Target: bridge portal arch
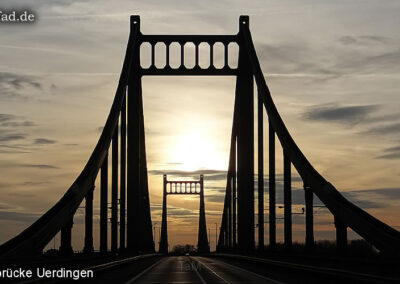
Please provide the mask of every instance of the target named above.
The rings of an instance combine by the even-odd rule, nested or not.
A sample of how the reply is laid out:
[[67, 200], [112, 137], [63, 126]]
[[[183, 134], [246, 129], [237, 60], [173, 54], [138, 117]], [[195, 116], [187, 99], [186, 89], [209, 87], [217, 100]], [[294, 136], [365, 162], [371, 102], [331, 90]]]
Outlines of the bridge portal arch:
[[204, 194], [204, 176], [201, 174], [199, 180], [193, 181], [188, 181], [168, 180], [166, 174], [163, 175], [163, 201], [162, 214], [161, 235], [159, 247], [159, 253], [168, 253], [167, 210], [167, 195], [199, 195], [200, 199], [199, 214], [198, 243], [197, 247], [199, 253], [206, 253], [210, 252], [210, 250], [207, 236], [206, 219], [205, 213]]

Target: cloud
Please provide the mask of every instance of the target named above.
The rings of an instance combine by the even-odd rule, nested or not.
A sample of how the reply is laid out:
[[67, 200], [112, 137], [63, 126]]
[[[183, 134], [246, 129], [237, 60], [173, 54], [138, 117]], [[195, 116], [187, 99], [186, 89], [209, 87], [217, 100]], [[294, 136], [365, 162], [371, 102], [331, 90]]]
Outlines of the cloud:
[[373, 112], [377, 110], [380, 107], [377, 105], [353, 106], [340, 106], [336, 104], [325, 104], [309, 107], [303, 115], [304, 118], [308, 120], [315, 121], [332, 122], [345, 124], [350, 125], [354, 125], [367, 120]]
[[364, 195], [359, 192], [342, 192], [343, 196], [351, 202], [363, 209], [383, 208], [387, 205], [381, 202], [377, 202], [376, 200], [368, 200]]
[[24, 167], [31, 168], [44, 169], [59, 169], [59, 167], [51, 165], [43, 164], [23, 164], [19, 166]]
[[383, 155], [377, 157], [377, 158], [382, 159], [400, 159], [400, 146], [396, 146], [396, 147], [387, 148], [383, 150]]
[[28, 99], [29, 97], [20, 92], [22, 89], [31, 88], [38, 89], [42, 89], [42, 85], [38, 82], [32, 77], [30, 76], [21, 75], [12, 73], [0, 72], [0, 90], [2, 90], [2, 98], [11, 98]]
[[0, 123], [6, 122], [11, 120], [15, 118], [15, 116], [10, 114], [0, 114]]
[[397, 123], [387, 124], [371, 128], [370, 129], [365, 132], [369, 134], [380, 135], [393, 135], [400, 134], [400, 123], [396, 122]]
[[[31, 121], [24, 120], [23, 118], [12, 114], [0, 113], [0, 142], [8, 142], [26, 139], [27, 135], [24, 132], [16, 131], [15, 128], [20, 127], [30, 127], [35, 124]], [[10, 147], [9, 145], [0, 145], [1, 148]], [[20, 148], [18, 146], [14, 146], [14, 153], [16, 148]], [[9, 151], [1, 150], [1, 152], [11, 152]], [[0, 89], [1, 87], [1, 81], [0, 83]]]
[[43, 138], [39, 138], [34, 140], [34, 144], [53, 144], [57, 142], [54, 140], [47, 139]]
[[48, 182], [42, 181], [44, 182], [39, 182], [25, 181], [27, 182], [23, 182], [22, 185], [27, 186], [35, 186], [39, 185], [48, 184]]
[[313, 59], [312, 50], [304, 46], [300, 46], [295, 43], [287, 42], [275, 45], [260, 43], [257, 44], [257, 49], [261, 62], [265, 63], [262, 65], [268, 66], [272, 73], [279, 74], [286, 77], [291, 76], [296, 77], [305, 75], [310, 76], [320, 75], [333, 76], [331, 75], [337, 76], [336, 72], [330, 69], [317, 64]]
[[5, 122], [1, 123], [1, 126], [16, 127], [27, 127], [34, 126], [34, 123], [31, 121], [24, 121], [22, 122]]
[[192, 217], [195, 217], [199, 215], [198, 210], [192, 210], [184, 208], [180, 208], [174, 207], [172, 208], [168, 208], [168, 214], [174, 216]]
[[364, 46], [366, 45], [377, 44], [388, 43], [390, 40], [390, 38], [381, 36], [371, 35], [365, 35], [361, 36], [343, 36], [338, 39], [338, 41], [344, 45], [360, 45]]
[[206, 196], [205, 198], [206, 202], [215, 202], [219, 203], [224, 202], [224, 200], [225, 196], [223, 195], [215, 195], [211, 196]]
[[33, 80], [32, 77], [11, 73], [0, 72], [0, 84], [5, 84], [13, 87], [17, 89], [20, 89], [25, 86], [28, 85], [32, 86], [36, 88], [41, 88], [41, 84]]
[[356, 205], [364, 209], [382, 208], [386, 208], [390, 204], [400, 201], [400, 188], [374, 188], [372, 189], [366, 189], [347, 191], [342, 193], [348, 200], [352, 202]]
[[378, 195], [381, 197], [387, 198], [390, 200], [394, 200], [399, 199], [400, 201], [400, 188], [372, 188], [374, 189], [369, 189], [355, 190], [348, 193], [363, 195], [362, 196], [370, 195], [375, 194], [373, 195]]
[[385, 52], [378, 55], [374, 54], [365, 54], [365, 52], [360, 52], [356, 49], [354, 50], [349, 50], [346, 52], [341, 54], [340, 52], [335, 55], [336, 59], [332, 64], [331, 68], [336, 71], [340, 74], [362, 74], [395, 73], [399, 72], [400, 68], [398, 63], [400, 59], [400, 49], [388, 52]]
[[34, 125], [35, 124], [31, 121], [18, 121], [22, 119], [23, 118], [10, 114], [0, 113], [0, 126], [5, 127], [29, 127]]
[[17, 212], [7, 211], [0, 211], [0, 218], [1, 220], [14, 221], [27, 223], [31, 223], [37, 220], [41, 215], [42, 214], [28, 213]]
[[321, 45], [317, 50], [312, 43], [295, 41], [288, 38], [281, 42], [271, 44], [260, 43], [256, 43], [256, 45], [260, 60], [263, 66], [267, 66], [269, 70], [267, 76], [280, 77], [285, 77], [285, 79], [306, 77], [313, 82], [324, 81], [338, 78], [344, 76], [377, 73], [382, 73], [386, 74], [394, 72], [399, 72], [400, 49], [395, 45], [391, 46], [391, 38], [387, 37], [372, 35], [364, 35], [360, 36], [343, 36], [336, 40], [341, 44], [339, 45], [330, 44], [328, 52], [322, 50], [326, 49]]
[[0, 131], [0, 142], [7, 142], [12, 141], [25, 139], [26, 137], [26, 135], [21, 133], [2, 133], [2, 131]]
[[209, 180], [215, 181], [224, 180], [226, 179], [227, 171], [220, 170], [206, 169], [201, 169], [199, 170], [192, 171], [170, 170], [150, 170], [149, 173], [153, 175], [161, 175], [165, 174], [170, 175], [176, 177], [186, 177], [198, 179], [201, 174], [203, 174], [205, 179], [211, 181]]
[[[347, 191], [341, 191], [341, 194], [347, 199], [356, 205], [364, 209], [383, 208], [387, 207], [387, 204], [396, 200], [400, 201], [400, 188], [378, 188], [374, 189], [366, 189]], [[304, 189], [292, 189], [292, 204], [297, 205], [304, 206]], [[283, 204], [283, 190], [276, 190], [276, 204]], [[321, 206], [324, 204], [315, 196], [314, 201], [314, 205]], [[321, 214], [327, 214], [330, 212], [326, 210], [327, 211], [320, 211]]]
[[31, 148], [24, 145], [10, 145], [0, 144], [0, 153], [30, 153], [32, 149]]

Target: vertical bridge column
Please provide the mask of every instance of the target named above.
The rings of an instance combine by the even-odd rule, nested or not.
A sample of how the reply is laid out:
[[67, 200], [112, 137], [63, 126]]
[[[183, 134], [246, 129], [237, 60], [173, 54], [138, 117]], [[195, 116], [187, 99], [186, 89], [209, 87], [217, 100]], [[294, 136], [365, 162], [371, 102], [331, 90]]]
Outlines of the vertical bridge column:
[[291, 185], [291, 162], [284, 150], [283, 157], [284, 155], [284, 241], [286, 249], [291, 249], [292, 245], [292, 208]]
[[140, 145], [140, 154], [139, 152], [140, 164], [139, 169], [140, 173], [139, 175], [140, 189], [141, 217], [141, 228], [140, 232], [141, 238], [140, 245], [143, 252], [154, 252], [154, 243], [152, 230], [152, 226], [150, 204], [148, 186], [147, 160], [146, 158], [145, 135], [144, 123], [143, 106], [142, 96], [140, 96], [140, 124], [139, 129], [140, 137], [139, 141]]
[[[254, 250], [254, 171], [254, 105], [253, 76], [247, 51], [245, 47], [243, 36], [241, 38], [242, 42], [239, 45], [239, 51], [238, 70], [236, 90], [236, 103], [238, 103], [238, 134], [237, 136], [238, 166], [238, 249], [243, 252], [248, 252]], [[240, 20], [240, 29], [239, 34], [243, 34], [243, 29], [248, 29], [249, 18], [241, 15]]]
[[71, 217], [71, 218], [61, 230], [61, 241], [59, 250], [62, 255], [69, 255], [73, 254], [73, 251], [71, 243], [71, 233], [73, 225], [73, 217]]
[[168, 253], [168, 245], [167, 224], [167, 175], [163, 175], [163, 200], [162, 215], [161, 234], [159, 246], [159, 253]]
[[133, 39], [132, 62], [128, 84], [128, 130], [127, 141], [128, 145], [127, 150], [127, 249], [134, 253], [154, 252], [150, 206], [148, 190], [147, 171], [145, 147], [145, 137], [143, 111], [142, 96], [142, 83], [140, 69], [140, 45], [141, 41], [140, 26], [140, 20], [138, 16], [131, 16], [131, 34], [136, 35]]
[[258, 121], [257, 126], [258, 124], [258, 250], [264, 250], [264, 165], [263, 134], [263, 104], [262, 95], [259, 91], [258, 96], [258, 110], [257, 108]]
[[305, 183], [304, 182], [305, 198], [305, 211], [306, 217], [305, 215], [306, 221], [306, 250], [310, 252], [314, 251], [314, 242], [313, 221], [313, 193], [311, 188]]
[[273, 128], [271, 123], [269, 121], [269, 248], [273, 251], [276, 247], [276, 199], [275, 178], [275, 132]]
[[85, 239], [84, 250], [83, 248], [84, 253], [89, 254], [93, 253], [94, 249], [93, 244], [93, 200], [94, 184], [92, 188], [92, 190], [91, 188], [85, 197]]
[[[132, 252], [136, 253], [140, 250], [141, 214], [139, 170], [139, 158], [140, 144], [139, 139], [140, 135], [140, 131], [139, 127], [140, 123], [140, 96], [142, 95], [141, 84], [141, 78], [139, 72], [139, 58], [140, 58], [138, 38], [134, 38], [132, 54], [133, 59], [131, 69], [128, 86], [128, 124], [127, 141], [128, 145], [127, 150], [127, 248]], [[140, 18], [132, 16], [131, 19], [131, 34], [138, 34], [140, 30]]]
[[126, 89], [124, 92], [124, 97], [121, 112], [121, 123], [120, 134], [121, 138], [120, 143], [120, 249], [122, 252], [125, 248], [125, 215], [126, 217], [125, 211], [126, 205], [125, 207], [126, 201], [125, 203], [126, 195]]
[[107, 223], [108, 219], [108, 152], [104, 158], [101, 168], [100, 187], [100, 252], [103, 253], [107, 252], [108, 242], [107, 243], [108, 227]]
[[201, 253], [209, 253], [210, 251], [207, 235], [206, 220], [205, 212], [204, 195], [204, 176], [200, 174], [200, 208], [198, 235], [198, 252]]
[[115, 253], [118, 248], [118, 135], [119, 137], [118, 130], [118, 122], [115, 127], [112, 142], [112, 168], [111, 201], [111, 251]]
[[336, 242], [337, 252], [338, 254], [343, 256], [347, 254], [347, 245], [348, 247], [347, 240], [347, 227], [340, 219], [335, 216], [334, 219], [335, 226], [336, 228]]
[[236, 182], [237, 178], [236, 169], [236, 153], [237, 141], [235, 136], [234, 148], [233, 153], [233, 163], [234, 167], [232, 179], [232, 230], [232, 248], [236, 250], [237, 242], [237, 187]]

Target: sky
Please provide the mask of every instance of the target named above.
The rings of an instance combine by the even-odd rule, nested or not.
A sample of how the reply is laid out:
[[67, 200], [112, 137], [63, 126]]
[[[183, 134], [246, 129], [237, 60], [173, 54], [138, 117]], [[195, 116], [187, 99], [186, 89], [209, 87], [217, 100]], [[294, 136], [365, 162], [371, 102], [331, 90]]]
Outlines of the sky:
[[[35, 13], [37, 20], [32, 24], [0, 24], [0, 194], [0, 242], [4, 242], [23, 230], [51, 207], [69, 187], [83, 168], [100, 135], [114, 96], [129, 34], [129, 15], [141, 15], [141, 31], [145, 34], [237, 34], [239, 15], [250, 15], [250, 28], [262, 69], [276, 105], [293, 138], [314, 167], [347, 198], [368, 212], [396, 229], [400, 229], [400, 139], [400, 37], [398, 30], [400, 23], [400, 2], [391, 0], [327, 1], [304, 0], [292, 1], [209, 1], [157, 1], [99, 0], [93, 1], [51, 0], [2, 0], [0, 6], [4, 10], [27, 9]], [[204, 173], [207, 222], [211, 235], [211, 248], [215, 248], [215, 226], [219, 227], [225, 186], [233, 111], [235, 81], [233, 77], [144, 77], [143, 94], [152, 217], [157, 242], [161, 218], [162, 174], [167, 173], [172, 178], [197, 178]], [[197, 242], [198, 199], [173, 196], [168, 198], [169, 238], [170, 246]], [[334, 239], [333, 217], [323, 208], [317, 208], [315, 218], [315, 239]], [[73, 247], [79, 251], [83, 245], [84, 211], [78, 208], [73, 231]], [[304, 202], [301, 183], [293, 174], [293, 212], [301, 212]], [[294, 240], [304, 241], [304, 215], [293, 215]], [[281, 147], [277, 144], [278, 203], [282, 203], [282, 164]], [[98, 247], [98, 193], [95, 193], [95, 246]], [[283, 239], [282, 220], [278, 219], [278, 241]], [[58, 235], [49, 247], [60, 245]], [[278, 218], [284, 214], [277, 209]]]

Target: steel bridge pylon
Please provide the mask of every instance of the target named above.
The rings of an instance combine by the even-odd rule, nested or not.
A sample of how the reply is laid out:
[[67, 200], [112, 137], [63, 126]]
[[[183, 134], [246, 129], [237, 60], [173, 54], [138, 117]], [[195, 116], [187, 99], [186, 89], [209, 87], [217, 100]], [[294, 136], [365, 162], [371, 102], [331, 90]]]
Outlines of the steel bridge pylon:
[[[35, 222], [21, 233], [0, 246], [0, 257], [13, 258], [40, 255], [48, 243], [61, 231], [61, 251], [65, 254], [72, 254], [71, 240], [74, 214], [85, 199], [85, 253], [93, 253], [93, 196], [96, 180], [100, 175], [100, 253], [108, 252], [109, 213], [108, 190], [108, 180], [109, 156], [111, 156], [111, 252], [127, 250], [134, 254], [154, 252], [148, 182], [142, 90], [142, 76], [236, 76], [235, 104], [233, 118], [229, 163], [226, 182], [226, 192], [217, 249], [247, 253], [255, 250], [255, 216], [258, 221], [258, 248], [264, 249], [264, 168], [263, 127], [264, 109], [268, 118], [268, 141], [269, 245], [272, 250], [276, 247], [276, 141], [282, 146], [284, 195], [284, 241], [287, 248], [292, 246], [292, 229], [291, 170], [295, 169], [303, 181], [305, 205], [305, 243], [308, 250], [312, 252], [314, 245], [313, 198], [317, 196], [334, 217], [338, 250], [344, 255], [347, 247], [347, 228], [351, 229], [380, 251], [389, 254], [400, 255], [400, 232], [377, 219], [350, 202], [312, 166], [289, 133], [274, 103], [261, 68], [251, 36], [248, 16], [239, 16], [239, 33], [232, 35], [147, 35], [140, 33], [140, 16], [130, 16], [130, 33], [123, 65], [118, 85], [110, 111], [100, 137], [87, 163], [77, 178], [59, 201]], [[204, 209], [204, 198], [200, 197], [199, 249], [208, 251]], [[257, 156], [258, 215], [255, 211], [255, 200], [254, 97], [257, 97]], [[202, 67], [199, 61], [200, 48], [203, 44], [209, 46], [209, 67]], [[217, 68], [214, 62], [214, 46], [218, 43], [223, 45], [223, 65]], [[148, 67], [141, 66], [141, 44], [150, 45], [150, 63]], [[180, 66], [172, 66], [170, 48], [171, 44], [177, 44], [180, 49]], [[239, 48], [237, 68], [228, 63], [230, 55], [229, 44], [236, 44]], [[186, 44], [193, 44], [194, 67], [185, 66]], [[156, 47], [159, 43], [165, 46], [164, 67], [156, 63]], [[162, 241], [161, 251], [168, 251], [167, 224], [165, 219]]]
[[161, 234], [159, 246], [159, 253], [168, 253], [168, 246], [167, 211], [167, 195], [199, 195], [199, 215], [198, 238], [198, 243], [197, 247], [199, 253], [209, 253], [210, 251], [207, 234], [206, 221], [205, 207], [204, 198], [204, 176], [200, 174], [200, 179], [197, 181], [171, 181], [167, 179], [166, 173], [163, 177], [163, 198], [162, 215]]

